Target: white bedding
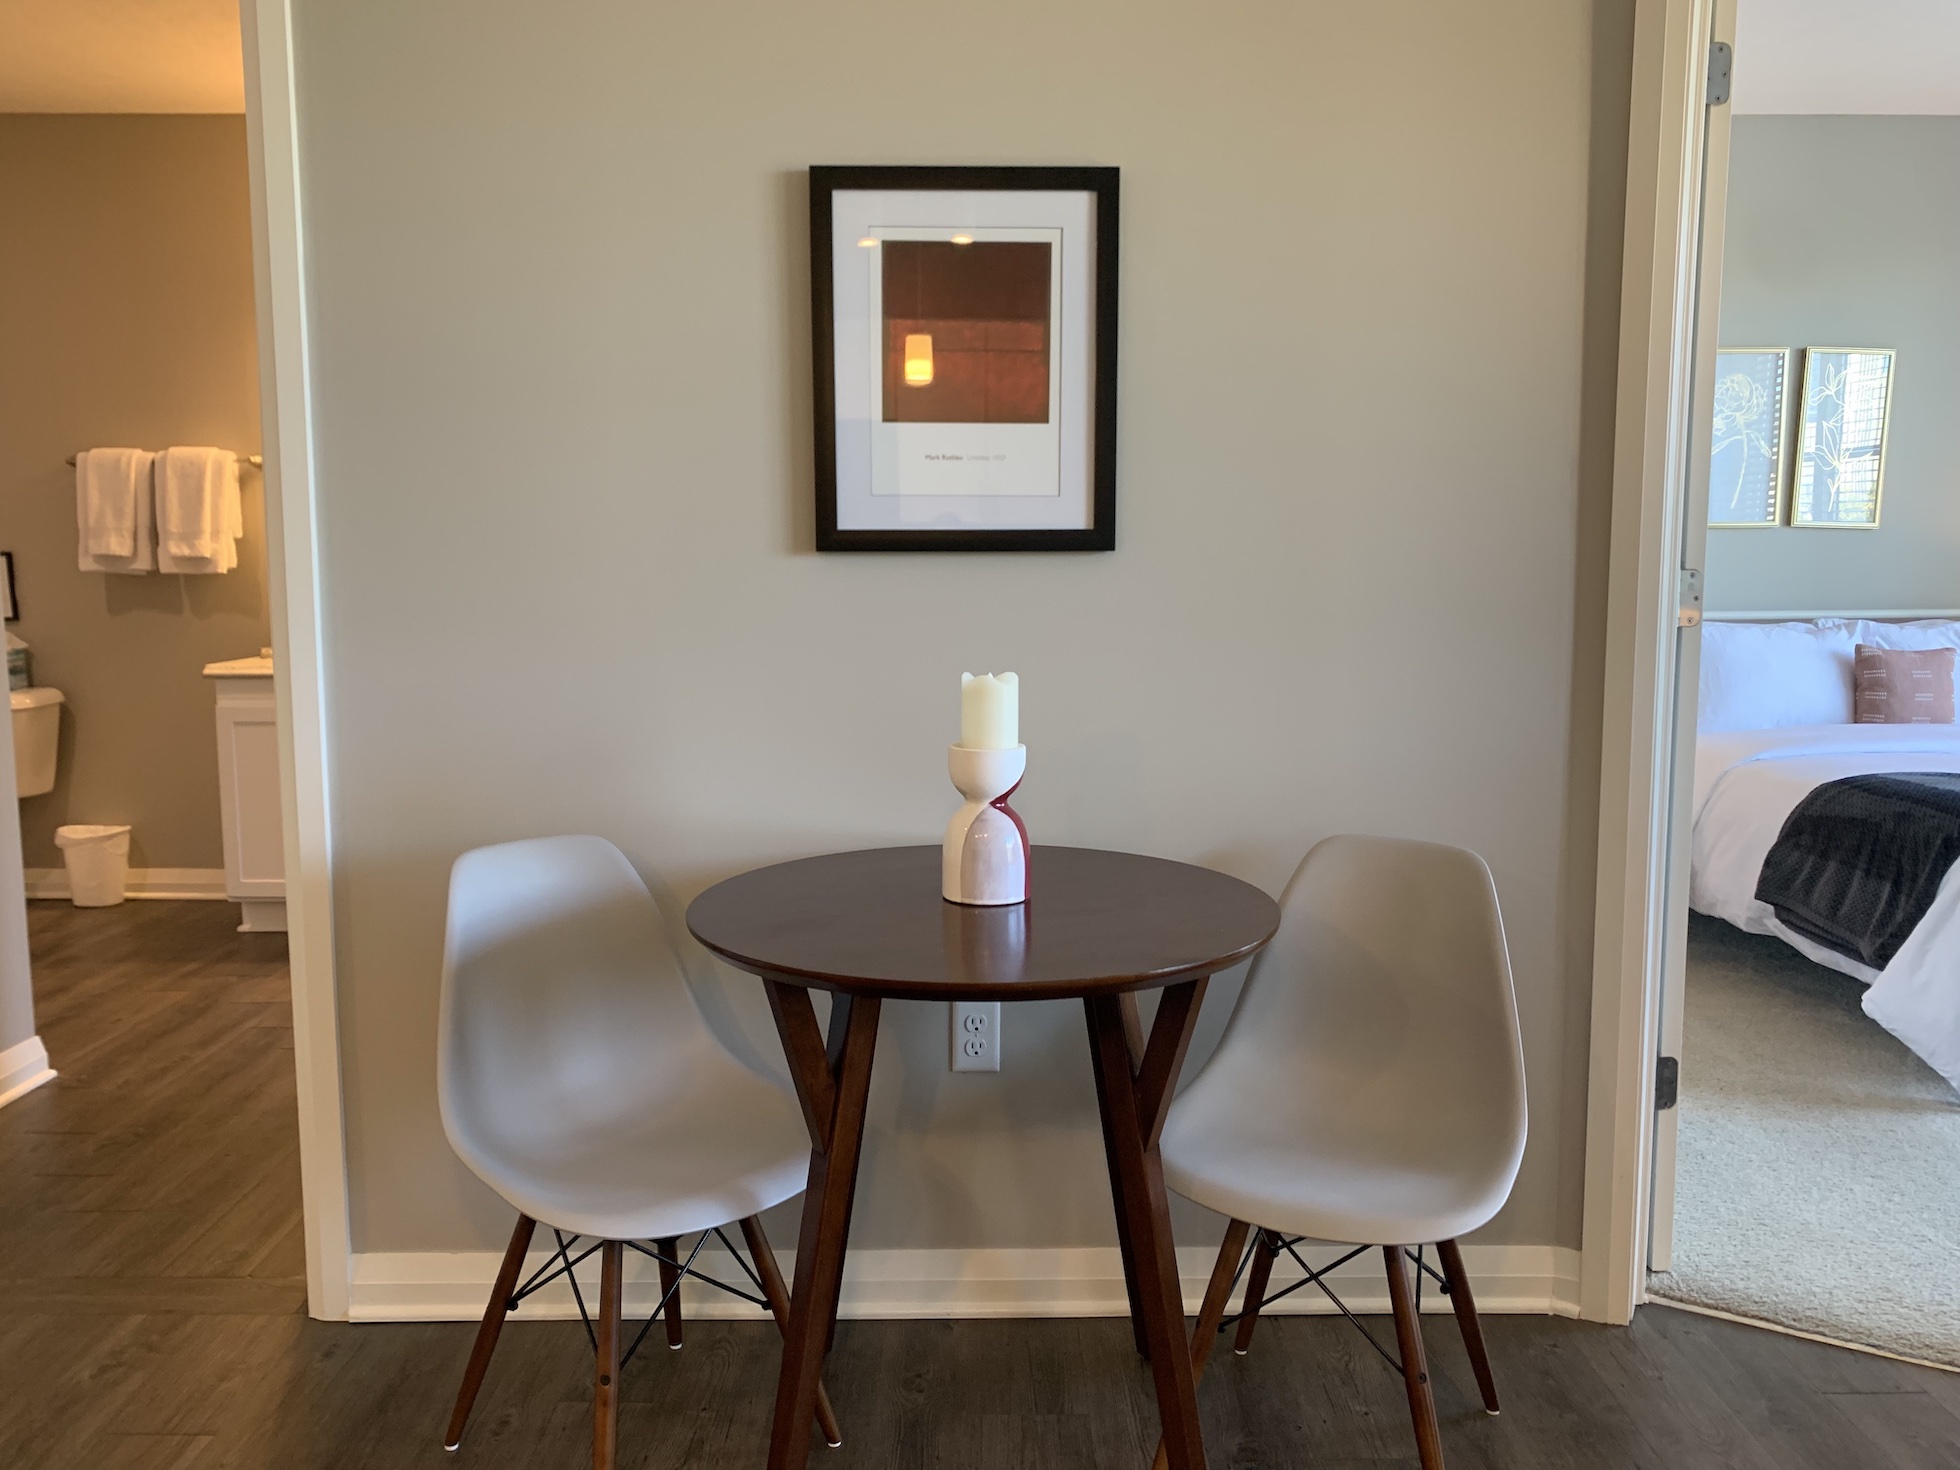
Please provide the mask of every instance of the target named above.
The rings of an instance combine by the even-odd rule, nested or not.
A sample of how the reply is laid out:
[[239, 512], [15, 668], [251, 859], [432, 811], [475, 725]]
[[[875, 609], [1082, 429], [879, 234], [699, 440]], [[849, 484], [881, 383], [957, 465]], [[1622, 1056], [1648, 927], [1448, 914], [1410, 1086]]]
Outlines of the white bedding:
[[1785, 928], [1754, 893], [1763, 862], [1792, 809], [1816, 785], [1854, 775], [1903, 771], [1960, 771], [1960, 726], [1837, 724], [1703, 734], [1697, 742], [1690, 906], [1749, 931], [1775, 936], [1814, 960], [1867, 983], [1863, 1010], [1960, 1089], [1960, 863], [1947, 874], [1928, 913], [1882, 973], [1822, 947]]

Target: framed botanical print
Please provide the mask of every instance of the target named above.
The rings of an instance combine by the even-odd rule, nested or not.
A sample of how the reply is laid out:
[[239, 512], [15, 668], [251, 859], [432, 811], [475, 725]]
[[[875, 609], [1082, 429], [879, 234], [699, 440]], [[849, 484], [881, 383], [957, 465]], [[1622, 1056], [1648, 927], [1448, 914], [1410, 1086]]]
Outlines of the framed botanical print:
[[1707, 522], [1711, 528], [1773, 528], [1781, 522], [1786, 459], [1785, 449], [1791, 376], [1789, 349], [1719, 349], [1714, 392]]
[[1868, 529], [1878, 528], [1894, 359], [1893, 350], [1814, 347], [1806, 349], [1801, 406], [1796, 480], [1792, 496], [1791, 525], [1801, 527]]
[[1107, 550], [1114, 548], [1119, 170], [1099, 167], [816, 167], [810, 169], [816, 520], [816, 545], [822, 551], [964, 551]]

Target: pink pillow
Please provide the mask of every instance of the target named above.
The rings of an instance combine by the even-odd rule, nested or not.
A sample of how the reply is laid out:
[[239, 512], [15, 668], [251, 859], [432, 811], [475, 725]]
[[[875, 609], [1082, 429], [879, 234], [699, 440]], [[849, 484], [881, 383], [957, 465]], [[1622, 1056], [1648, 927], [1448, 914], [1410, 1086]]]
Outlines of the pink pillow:
[[1921, 650], [1884, 649], [1861, 643], [1856, 646], [1854, 662], [1855, 719], [1857, 723], [1892, 724], [1955, 724], [1955, 649], [1949, 647]]

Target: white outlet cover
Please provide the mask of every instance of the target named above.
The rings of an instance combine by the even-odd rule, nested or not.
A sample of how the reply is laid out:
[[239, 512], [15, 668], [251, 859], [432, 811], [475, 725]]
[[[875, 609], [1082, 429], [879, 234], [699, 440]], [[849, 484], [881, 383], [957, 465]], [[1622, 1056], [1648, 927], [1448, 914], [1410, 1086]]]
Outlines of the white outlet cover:
[[1000, 1067], [1000, 1002], [952, 1002], [949, 1007], [950, 1064], [953, 1071], [998, 1071]]

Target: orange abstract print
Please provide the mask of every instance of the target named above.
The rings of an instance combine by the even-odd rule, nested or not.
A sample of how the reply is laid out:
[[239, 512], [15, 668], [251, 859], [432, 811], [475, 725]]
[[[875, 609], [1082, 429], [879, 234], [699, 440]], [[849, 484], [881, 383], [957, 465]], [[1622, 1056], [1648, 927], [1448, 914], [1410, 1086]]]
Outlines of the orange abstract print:
[[883, 354], [883, 418], [885, 422], [980, 423], [1047, 423], [1050, 415], [1050, 296], [1051, 246], [1045, 242], [888, 241], [882, 242]]

